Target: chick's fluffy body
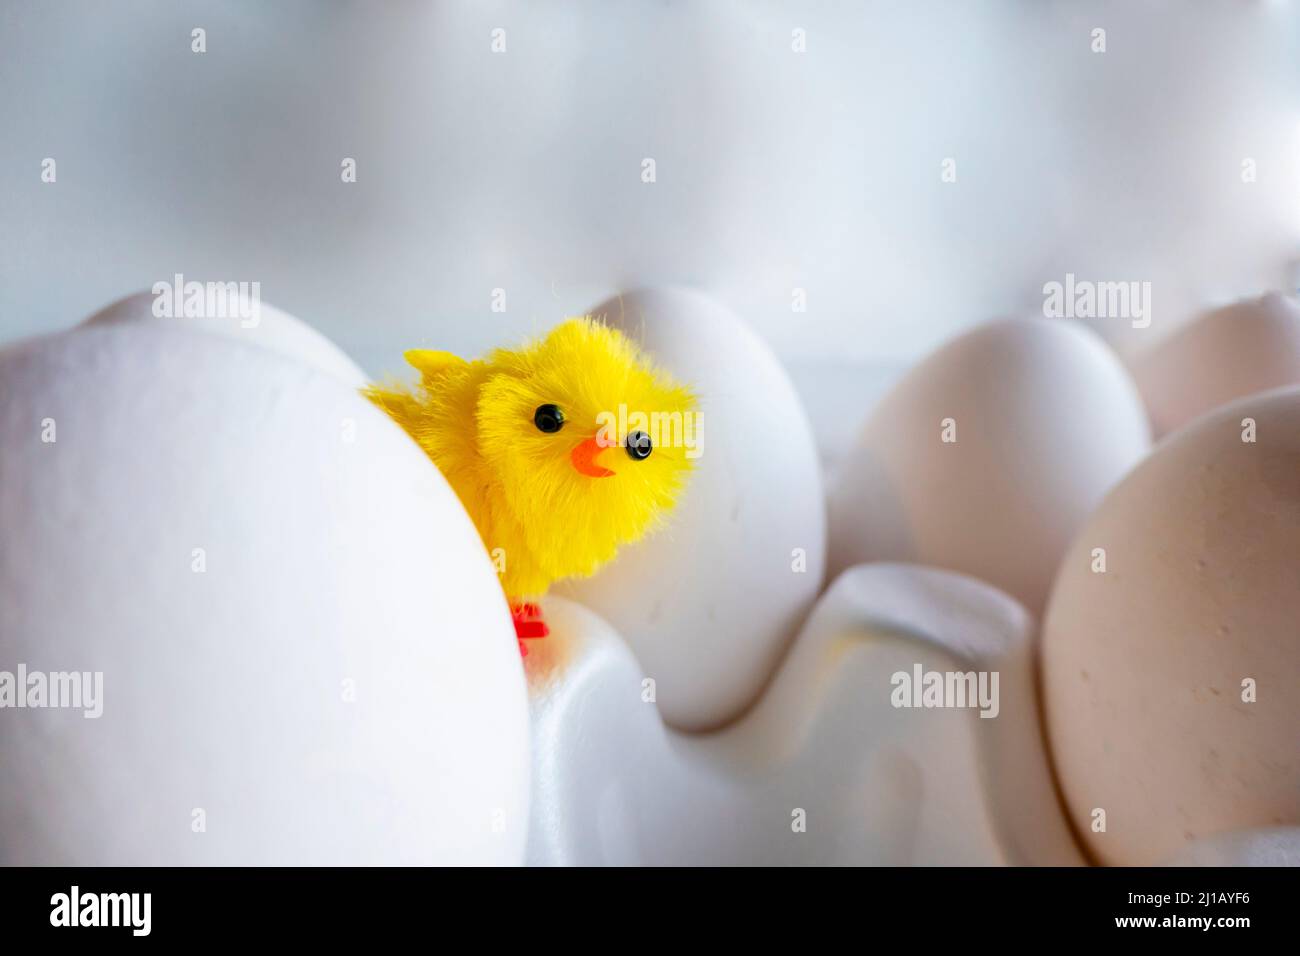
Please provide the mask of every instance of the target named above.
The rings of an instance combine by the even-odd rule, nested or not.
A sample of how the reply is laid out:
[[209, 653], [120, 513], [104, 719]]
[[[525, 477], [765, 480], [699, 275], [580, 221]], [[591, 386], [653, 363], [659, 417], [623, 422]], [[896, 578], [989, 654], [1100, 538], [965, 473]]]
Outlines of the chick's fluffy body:
[[[614, 474], [593, 478], [574, 467], [573, 448], [601, 433], [613, 439], [609, 422], [638, 421], [631, 413], [657, 414], [680, 428], [683, 418], [694, 413], [694, 396], [659, 371], [622, 334], [588, 318], [565, 320], [543, 339], [516, 350], [498, 349], [484, 359], [466, 362], [447, 353], [411, 352], [407, 357], [423, 374], [418, 387], [372, 386], [365, 393], [412, 435], [446, 477], [479, 531], [484, 544], [500, 568], [503, 557], [502, 587], [512, 602], [540, 598], [555, 580], [591, 574], [624, 544], [635, 541], [658, 524], [674, 504], [691, 464], [682, 443], [666, 428], [647, 459], [635, 461], [622, 446], [634, 425], [617, 427], [617, 446], [601, 447], [592, 463]], [[557, 405], [565, 421], [559, 432], [543, 433], [533, 421], [537, 408], [547, 404]]]

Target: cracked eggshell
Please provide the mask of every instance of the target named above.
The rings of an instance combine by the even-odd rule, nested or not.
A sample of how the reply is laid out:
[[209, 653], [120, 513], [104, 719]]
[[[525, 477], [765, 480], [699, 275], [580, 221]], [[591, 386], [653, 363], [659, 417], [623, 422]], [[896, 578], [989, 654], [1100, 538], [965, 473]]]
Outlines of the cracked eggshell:
[[71, 709], [6, 710], [0, 718], [0, 863], [78, 865], [519, 863], [523, 859], [529, 782], [527, 695], [508, 610], [478, 535], [445, 480], [401, 430], [338, 378], [282, 354], [158, 320], [122, 319], [14, 345], [0, 352], [0, 621], [0, 661], [7, 670], [102, 672], [102, 716], [92, 720]]
[[1249, 394], [1300, 383], [1300, 300], [1274, 292], [1256, 298], [1243, 300], [1209, 312], [1178, 330], [1167, 340], [1156, 345], [1135, 363], [1135, 377], [1148, 408], [1156, 435], [1161, 436], [1226, 403]]
[[[1043, 632], [1042, 669], [1046, 717], [1054, 761], [1074, 825], [1099, 861], [1110, 864], [1153, 865], [1174, 857], [1201, 839], [1237, 830], [1300, 826], [1300, 695], [1300, 448], [1300, 387], [1245, 398], [1180, 429], [1107, 496], [1071, 546], [1055, 585]], [[1091, 831], [1093, 809], [1106, 811], [1106, 833]], [[1255, 442], [1243, 442], [1243, 420], [1255, 421]], [[1104, 549], [1105, 571], [1099, 574], [1095, 549]], [[1256, 700], [1242, 699], [1253, 686]]]
[[756, 695], [817, 596], [823, 580], [826, 527], [821, 471], [810, 426], [788, 377], [769, 348], [737, 316], [702, 294], [683, 290], [644, 290], [616, 297], [590, 310], [641, 343], [656, 361], [697, 393], [702, 424], [700, 450], [688, 486], [664, 529], [623, 551], [593, 578], [565, 583], [558, 588], [608, 619], [633, 648], [647, 676], [655, 680], [658, 707], [666, 720], [680, 729], [697, 730], [717, 726], [736, 716]]
[[1139, 395], [1123, 366], [1095, 334], [1074, 323], [1035, 318], [1007, 320], [984, 325], [949, 342], [907, 374], [871, 413], [835, 482], [831, 498], [830, 568], [833, 575], [859, 562], [905, 561], [958, 571], [980, 578], [1011, 594], [1036, 615], [1042, 613], [1060, 557], [1097, 502], [1149, 450], [1149, 430]]

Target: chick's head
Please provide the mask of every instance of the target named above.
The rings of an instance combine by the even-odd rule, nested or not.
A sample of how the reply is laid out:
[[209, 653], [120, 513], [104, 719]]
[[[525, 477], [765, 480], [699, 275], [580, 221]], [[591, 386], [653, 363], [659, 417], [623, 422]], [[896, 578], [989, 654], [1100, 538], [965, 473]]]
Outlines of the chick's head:
[[522, 530], [532, 560], [549, 580], [591, 574], [623, 545], [635, 541], [661, 521], [674, 504], [699, 447], [700, 432], [693, 394], [651, 364], [633, 343], [617, 331], [588, 318], [567, 319], [540, 341], [516, 350], [496, 350], [486, 362], [492, 371], [481, 386], [476, 410], [479, 451], [497, 483], [496, 494]]

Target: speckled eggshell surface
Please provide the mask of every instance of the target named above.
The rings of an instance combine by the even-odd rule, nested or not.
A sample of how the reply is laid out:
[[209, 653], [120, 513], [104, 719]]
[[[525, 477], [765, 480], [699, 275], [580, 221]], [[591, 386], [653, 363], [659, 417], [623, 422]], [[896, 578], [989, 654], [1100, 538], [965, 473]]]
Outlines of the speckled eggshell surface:
[[[1300, 479], [1300, 389], [1291, 388], [1246, 398], [1198, 420], [1168, 438], [1104, 500], [1070, 548], [1054, 588], [1043, 631], [1042, 676], [1050, 746], [1073, 824], [1099, 862], [1150, 866], [1172, 858], [1194, 841], [1229, 831], [1300, 825]], [[1254, 421], [1254, 442], [1243, 441], [1245, 418]], [[1104, 811], [1105, 832], [1094, 830], [1097, 810]]]

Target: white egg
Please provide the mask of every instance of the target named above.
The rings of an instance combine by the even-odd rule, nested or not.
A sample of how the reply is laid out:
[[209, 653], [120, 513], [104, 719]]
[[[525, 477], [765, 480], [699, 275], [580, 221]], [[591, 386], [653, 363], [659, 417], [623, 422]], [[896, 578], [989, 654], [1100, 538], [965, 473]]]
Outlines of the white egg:
[[1300, 382], [1300, 301], [1273, 292], [1208, 312], [1175, 332], [1168, 340], [1155, 345], [1135, 362], [1135, 374], [1158, 438], [1218, 406], [1250, 394]]
[[[97, 322], [0, 351], [0, 529], [0, 672], [84, 672], [87, 689], [102, 679], [99, 717], [86, 718], [87, 707], [12, 709], [0, 713], [0, 862], [7, 864], [129, 864], [518, 863], [523, 857], [528, 811], [528, 718], [525, 686], [508, 610], [480, 538], [444, 479], [400, 429], [338, 378], [280, 354], [159, 320]], [[310, 342], [309, 330], [299, 327], [289, 337]]]
[[[226, 308], [215, 310], [212, 315], [190, 316], [179, 315], [163, 316], [155, 314], [157, 305], [163, 301], [161, 288], [158, 293], [144, 292], [128, 296], [104, 308], [86, 320], [85, 325], [146, 321], [226, 336], [237, 341], [267, 349], [323, 371], [352, 386], [359, 387], [367, 382], [366, 374], [331, 341], [311, 327], [280, 310], [249, 295], [247, 289], [232, 295]], [[173, 311], [178, 296], [172, 295]]]
[[[1236, 831], [1300, 826], [1300, 630], [1300, 387], [1245, 398], [1180, 429], [1107, 496], [1073, 543], [1059, 572], [1043, 629], [1042, 670], [1046, 718], [1055, 766], [1075, 826], [1099, 861], [1123, 865], [1156, 865], [1192, 852], [1197, 841]], [[1098, 809], [1104, 810], [1104, 832], [1095, 828]]]
[[658, 706], [665, 719], [681, 729], [701, 729], [725, 723], [752, 701], [820, 590], [824, 574], [825, 516], [821, 474], [811, 430], [790, 381], [769, 348], [735, 315], [702, 294], [680, 290], [645, 290], [624, 295], [590, 310], [639, 341], [657, 362], [697, 392], [701, 425], [698, 457], [686, 491], [666, 529], [626, 549], [594, 577], [559, 587], [610, 621], [628, 642], [654, 685]]
[[1043, 319], [1016, 319], [987, 324], [948, 343], [907, 374], [872, 412], [838, 476], [831, 498], [831, 574], [854, 564], [873, 561], [909, 561], [968, 573], [1009, 592], [1037, 615], [1044, 606], [1059, 559], [1096, 503], [1149, 449], [1149, 430], [1138, 393], [1120, 362], [1094, 334], [1076, 324]]

